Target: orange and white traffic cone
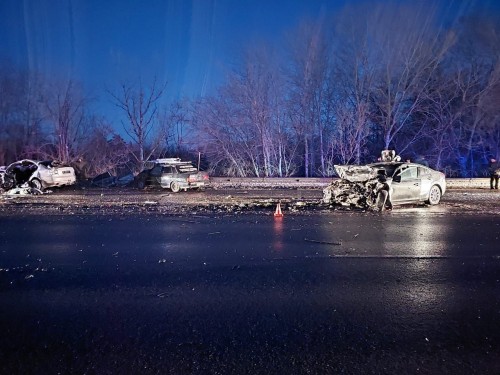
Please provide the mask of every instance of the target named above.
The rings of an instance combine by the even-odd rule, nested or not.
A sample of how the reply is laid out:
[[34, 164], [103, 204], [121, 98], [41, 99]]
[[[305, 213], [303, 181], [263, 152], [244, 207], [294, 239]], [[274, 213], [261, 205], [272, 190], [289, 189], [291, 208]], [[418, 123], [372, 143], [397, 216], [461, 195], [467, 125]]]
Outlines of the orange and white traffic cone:
[[280, 203], [278, 203], [276, 209], [274, 213], [274, 217], [283, 217], [283, 213], [282, 212]]

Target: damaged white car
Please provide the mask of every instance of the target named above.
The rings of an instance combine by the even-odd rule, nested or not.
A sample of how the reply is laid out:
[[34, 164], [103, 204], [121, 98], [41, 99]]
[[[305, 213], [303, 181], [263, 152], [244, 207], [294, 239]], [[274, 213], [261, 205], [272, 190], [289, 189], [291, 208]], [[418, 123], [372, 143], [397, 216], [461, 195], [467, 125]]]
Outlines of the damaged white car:
[[36, 161], [26, 159], [17, 161], [4, 168], [0, 172], [0, 190], [6, 191], [17, 188], [32, 188], [41, 191], [46, 188], [72, 185], [76, 183], [76, 175], [73, 167], [64, 166], [55, 161]]
[[205, 188], [210, 182], [210, 178], [207, 172], [201, 171], [190, 162], [182, 161], [178, 158], [164, 158], [146, 162], [145, 169], [135, 177], [136, 185], [139, 189], [143, 189], [147, 186], [159, 186], [163, 188], [167, 188], [176, 193], [182, 190], [201, 189]]
[[334, 181], [323, 190], [323, 202], [327, 204], [364, 208], [381, 209], [379, 191], [381, 189], [380, 176], [384, 176], [384, 182], [389, 186], [388, 201], [390, 205], [413, 204], [426, 203], [432, 205], [438, 204], [446, 190], [446, 184], [445, 175], [426, 166], [415, 163], [409, 163], [397, 161], [381, 162], [360, 166], [336, 165], [335, 169], [340, 179]]

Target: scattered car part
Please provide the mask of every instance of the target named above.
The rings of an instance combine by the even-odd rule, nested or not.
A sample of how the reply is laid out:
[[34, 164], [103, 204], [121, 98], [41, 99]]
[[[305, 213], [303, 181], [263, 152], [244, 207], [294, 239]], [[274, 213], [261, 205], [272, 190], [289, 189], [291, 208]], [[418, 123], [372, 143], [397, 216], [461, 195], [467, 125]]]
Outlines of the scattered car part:
[[5, 190], [9, 190], [13, 188], [14, 186], [14, 178], [6, 173], [6, 168], [7, 167], [4, 166], [0, 167], [0, 191]]
[[91, 184], [92, 186], [103, 187], [111, 187], [116, 185], [116, 177], [114, 176], [109, 172], [105, 172], [95, 177], [91, 180]]
[[[18, 196], [31, 195], [35, 195], [44, 194], [44, 192], [38, 189], [31, 187], [27, 186], [23, 186], [21, 187], [16, 187], [6, 191], [5, 195], [8, 196]], [[51, 191], [46, 191], [47, 194]]]
[[93, 178], [90, 182], [92, 186], [101, 187], [117, 187], [126, 186], [130, 184], [134, 181], [134, 176], [131, 174], [124, 175], [119, 177], [115, 176], [110, 172], [108, 171], [97, 176]]

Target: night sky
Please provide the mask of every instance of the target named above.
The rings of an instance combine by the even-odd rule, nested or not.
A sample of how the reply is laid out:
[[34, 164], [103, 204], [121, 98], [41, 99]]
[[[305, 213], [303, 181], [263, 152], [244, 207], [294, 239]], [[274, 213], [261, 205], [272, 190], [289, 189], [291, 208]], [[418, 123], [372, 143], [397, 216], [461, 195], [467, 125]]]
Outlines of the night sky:
[[[155, 77], [161, 82], [168, 82], [166, 95], [169, 99], [186, 97], [194, 98], [212, 93], [217, 86], [224, 82], [227, 73], [234, 67], [245, 48], [251, 43], [262, 41], [276, 43], [283, 39], [283, 35], [297, 27], [302, 20], [313, 19], [339, 11], [347, 2], [342, 0], [115, 0], [0, 0], [0, 59], [9, 61], [18, 67], [25, 67], [49, 77], [64, 80], [71, 79], [82, 82], [95, 110], [105, 115], [113, 106], [106, 89], [113, 91], [122, 83], [136, 83], [139, 78], [148, 85]], [[445, 4], [456, 4], [456, 8], [487, 5], [496, 9], [500, 8], [500, 1], [480, 0], [451, 0]]]
[[148, 84], [155, 77], [160, 81], [168, 81], [167, 94], [174, 98], [203, 96], [211, 92], [220, 83], [239, 57], [245, 45], [253, 41], [264, 40], [272, 42], [279, 39], [286, 31], [294, 28], [303, 18], [317, 18], [320, 14], [334, 11], [343, 5], [343, 1], [321, 0], [281, 0], [277, 1], [261, 0], [104, 0], [0, 0], [0, 58], [8, 60], [18, 66], [28, 67], [49, 77], [70, 78], [83, 82], [88, 93], [103, 107], [109, 106], [109, 99], [106, 95], [105, 88], [112, 89], [123, 82], [136, 82], [139, 77]]

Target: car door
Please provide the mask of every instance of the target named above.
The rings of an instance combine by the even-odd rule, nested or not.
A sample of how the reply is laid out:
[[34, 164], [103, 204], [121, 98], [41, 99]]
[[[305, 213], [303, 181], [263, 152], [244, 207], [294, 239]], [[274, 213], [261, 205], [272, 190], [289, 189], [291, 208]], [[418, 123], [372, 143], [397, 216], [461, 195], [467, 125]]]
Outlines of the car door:
[[391, 198], [393, 203], [402, 202], [409, 202], [416, 201], [420, 200], [421, 188], [421, 183], [420, 179], [418, 175], [418, 170], [416, 166], [408, 166], [398, 170], [397, 170], [393, 178], [391, 188], [392, 186], [392, 193]]
[[173, 175], [177, 172], [174, 166], [165, 166], [162, 168], [161, 185], [164, 188], [169, 188], [175, 176]]
[[436, 182], [433, 177], [432, 172], [429, 168], [423, 167], [418, 167], [419, 176], [421, 180], [421, 184], [420, 199], [423, 200], [427, 200], [429, 196], [430, 190], [431, 188]]
[[157, 164], [150, 170], [149, 175], [149, 183], [155, 185], [156, 185], [160, 184], [160, 180], [162, 175], [162, 166], [158, 164]]

